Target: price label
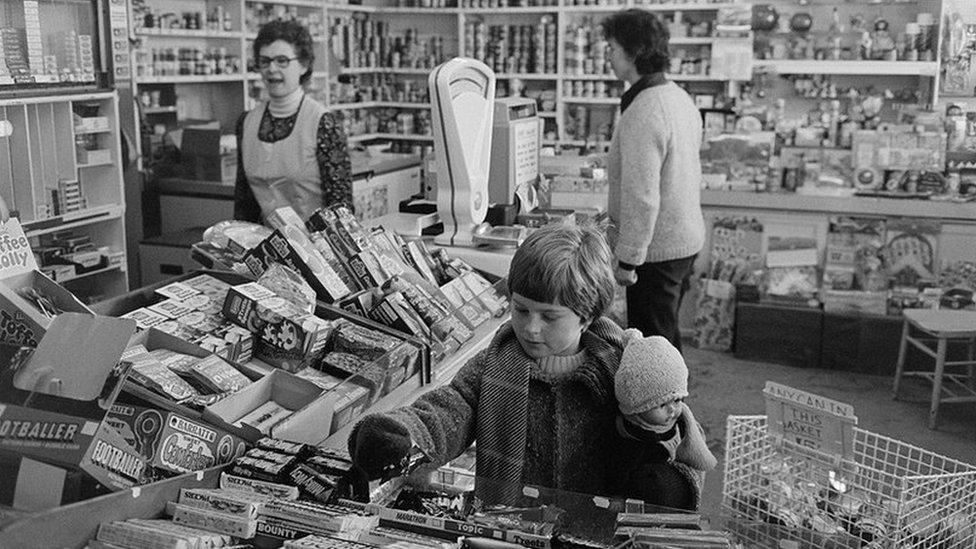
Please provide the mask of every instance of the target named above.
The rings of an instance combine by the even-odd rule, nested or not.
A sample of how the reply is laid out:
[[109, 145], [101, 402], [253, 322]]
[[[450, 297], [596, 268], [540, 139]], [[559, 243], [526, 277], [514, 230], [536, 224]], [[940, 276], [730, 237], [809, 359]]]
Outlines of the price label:
[[853, 460], [853, 428], [858, 422], [851, 405], [773, 382], [767, 381], [764, 392], [768, 422], [768, 433], [775, 441], [796, 446], [824, 454], [836, 460]]

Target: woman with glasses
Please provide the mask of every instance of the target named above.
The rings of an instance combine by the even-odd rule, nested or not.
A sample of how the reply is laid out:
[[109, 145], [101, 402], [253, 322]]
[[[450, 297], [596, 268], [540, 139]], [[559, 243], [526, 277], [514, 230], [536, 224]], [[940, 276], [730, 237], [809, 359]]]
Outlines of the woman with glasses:
[[243, 114], [237, 123], [238, 169], [235, 196], [235, 218], [260, 223], [276, 208], [290, 205], [304, 220], [318, 208], [339, 202], [352, 206], [351, 170], [345, 134], [340, 121], [315, 100], [307, 96], [303, 87], [311, 79], [314, 56], [312, 39], [307, 29], [295, 21], [274, 21], [262, 26], [253, 44], [253, 56], [267, 91], [268, 101]]
[[696, 255], [704, 245], [705, 230], [700, 203], [701, 167], [699, 154], [702, 137], [701, 116], [689, 94], [667, 78], [669, 34], [667, 28], [652, 12], [630, 8], [610, 16], [603, 23], [603, 32], [610, 46], [609, 59], [616, 76], [630, 85], [621, 98], [621, 114], [614, 131], [607, 160], [609, 185], [608, 212], [619, 234], [614, 247], [617, 282], [627, 287], [628, 326], [640, 330], [645, 336], [658, 335], [665, 337], [680, 351], [681, 343], [678, 328], [678, 311], [692, 272]]

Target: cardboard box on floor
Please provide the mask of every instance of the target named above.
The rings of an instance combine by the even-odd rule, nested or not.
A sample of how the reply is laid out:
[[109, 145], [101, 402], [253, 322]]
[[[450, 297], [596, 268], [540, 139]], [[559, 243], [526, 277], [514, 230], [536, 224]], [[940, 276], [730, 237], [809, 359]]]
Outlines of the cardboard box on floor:
[[30, 287], [48, 299], [61, 311], [93, 314], [91, 310], [71, 293], [39, 271], [32, 250], [19, 222], [16, 218], [12, 218], [5, 223], [0, 224], [0, 342], [36, 347], [51, 322], [50, 317], [42, 312], [18, 292]]
[[269, 436], [294, 442], [317, 444], [329, 436], [332, 418], [338, 396], [331, 392], [323, 393], [322, 388], [307, 380], [278, 369], [244, 389], [206, 408], [203, 414], [203, 419], [240, 436], [246, 440], [254, 441], [266, 435], [250, 425], [235, 426], [235, 422], [267, 402], [273, 401], [294, 413], [270, 428]]
[[[144, 459], [111, 428], [104, 423], [105, 416], [121, 389], [128, 366], [119, 359], [135, 329], [135, 323], [129, 320], [69, 312], [55, 317], [47, 328], [47, 332], [33, 352], [5, 344], [0, 374], [0, 454], [23, 458], [12, 498], [14, 502], [36, 509], [61, 505], [62, 492], [70, 472], [80, 471], [108, 490], [119, 490], [141, 482], [145, 465]], [[50, 467], [33, 466], [25, 460], [45, 464]], [[64, 470], [64, 474], [51, 476], [54, 469]]]

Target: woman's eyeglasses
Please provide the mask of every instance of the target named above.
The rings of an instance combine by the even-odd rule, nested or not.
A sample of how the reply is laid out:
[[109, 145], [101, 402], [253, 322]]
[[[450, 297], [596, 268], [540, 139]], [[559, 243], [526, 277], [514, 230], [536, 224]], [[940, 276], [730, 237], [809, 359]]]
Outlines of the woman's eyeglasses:
[[270, 57], [261, 56], [257, 57], [256, 62], [258, 68], [263, 69], [267, 68], [271, 65], [272, 61], [278, 69], [284, 69], [288, 67], [292, 61], [300, 59], [297, 57], [289, 57], [282, 55]]

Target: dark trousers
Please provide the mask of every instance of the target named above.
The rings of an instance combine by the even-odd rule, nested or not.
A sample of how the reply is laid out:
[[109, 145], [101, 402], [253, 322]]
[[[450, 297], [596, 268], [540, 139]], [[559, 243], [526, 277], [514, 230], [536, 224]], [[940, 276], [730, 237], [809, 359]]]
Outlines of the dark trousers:
[[696, 255], [685, 258], [655, 263], [645, 263], [636, 267], [637, 282], [627, 288], [627, 307], [628, 327], [640, 330], [644, 336], [659, 335], [668, 339], [681, 352], [680, 331], [678, 325], [678, 313], [683, 297], [689, 286]]

